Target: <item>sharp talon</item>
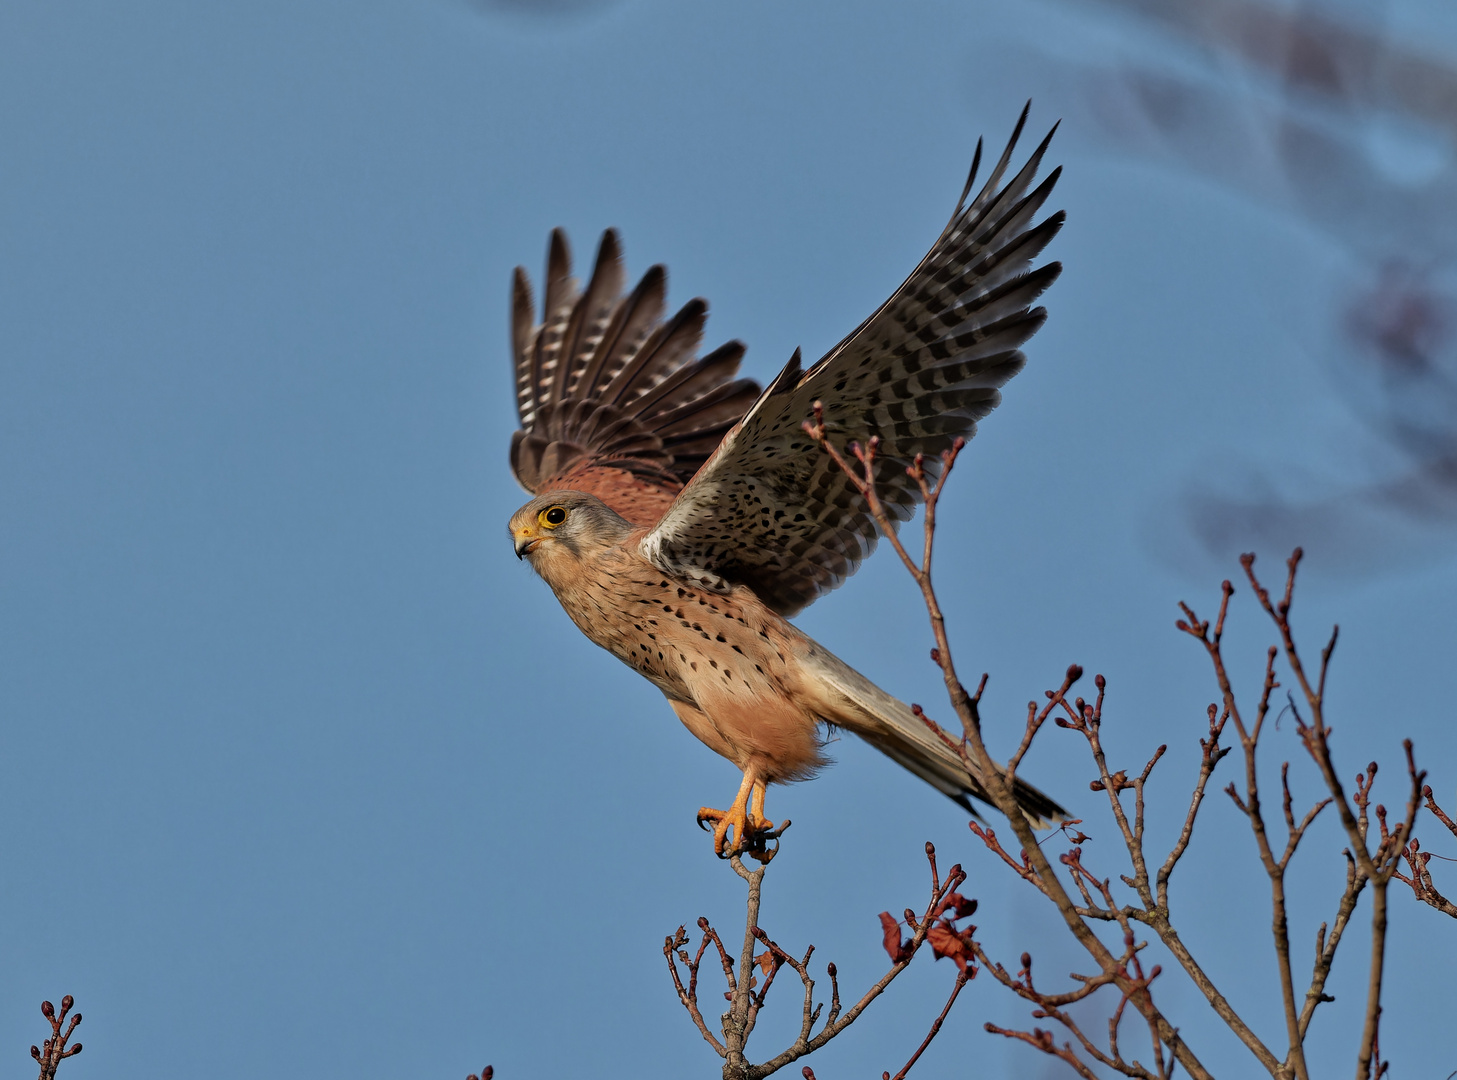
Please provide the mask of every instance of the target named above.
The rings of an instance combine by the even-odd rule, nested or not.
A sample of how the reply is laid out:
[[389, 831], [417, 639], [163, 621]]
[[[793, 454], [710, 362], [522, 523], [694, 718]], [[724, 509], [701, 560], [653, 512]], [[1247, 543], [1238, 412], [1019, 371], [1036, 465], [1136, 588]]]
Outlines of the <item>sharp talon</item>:
[[699, 808], [697, 819], [699, 826], [707, 831], [707, 823], [713, 823], [714, 851], [719, 858], [728, 858], [748, 854], [762, 862], [766, 862], [773, 857], [774, 851], [766, 849], [766, 840], [776, 840], [789, 825], [788, 820], [776, 827], [775, 823], [763, 816], [763, 783], [752, 779], [748, 774], [733, 805], [727, 811], [704, 807]]

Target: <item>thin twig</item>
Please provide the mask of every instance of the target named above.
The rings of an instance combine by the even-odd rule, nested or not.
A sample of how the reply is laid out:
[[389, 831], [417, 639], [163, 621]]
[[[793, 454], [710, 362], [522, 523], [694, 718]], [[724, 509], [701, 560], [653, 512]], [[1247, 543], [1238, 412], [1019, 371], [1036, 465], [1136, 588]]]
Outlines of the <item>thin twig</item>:
[[31, 1046], [31, 1055], [40, 1065], [39, 1080], [54, 1080], [61, 1061], [79, 1054], [84, 1047], [79, 1042], [68, 1047], [67, 1043], [82, 1019], [80, 1012], [71, 1016], [69, 1024], [62, 1028], [75, 1001], [70, 994], [63, 996], [59, 1015], [50, 1001], [43, 1001], [41, 1007], [42, 1014], [50, 1024], [52, 1031], [51, 1037], [44, 1040], [43, 1047]]
[[[821, 407], [816, 403], [814, 420], [803, 427], [853, 483], [880, 529], [920, 588], [935, 640], [933, 658], [941, 667], [947, 691], [964, 730], [960, 754], [969, 774], [979, 779], [990, 800], [1006, 817], [1023, 850], [1021, 874], [1054, 903], [1069, 930], [1156, 1031], [1194, 1080], [1203, 1080], [1209, 1075], [1177, 1030], [1156, 1007], [1146, 987], [1136, 985], [1111, 952], [1086, 923], [1036, 841], [1029, 821], [1018, 805], [1009, 778], [992, 758], [980, 735], [979, 697], [969, 695], [957, 675], [942, 612], [930, 576], [937, 504], [964, 440], [957, 439], [941, 457], [940, 476], [932, 487], [922, 458], [907, 471], [918, 484], [925, 503], [923, 557], [918, 565], [896, 534], [895, 525], [877, 493], [875, 479], [876, 440], [849, 449], [859, 469], [828, 440]], [[1082, 673], [1074, 666], [1053, 704], [1064, 704], [1061, 696]], [[1028, 724], [1039, 724], [1035, 712]]]
[[973, 976], [970, 968], [959, 973], [944, 1007], [933, 1023], [925, 1038], [903, 1067], [890, 1080], [904, 1080], [911, 1069], [938, 1034], [960, 991]]
[[[1392, 876], [1410, 886], [1416, 898], [1450, 917], [1457, 918], [1457, 904], [1442, 894], [1437, 888], [1427, 867], [1433, 857], [1432, 853], [1422, 851], [1419, 840], [1413, 836], [1401, 853], [1410, 870], [1409, 877], [1396, 870]], [[1457, 837], [1457, 825], [1436, 802], [1430, 786], [1424, 786], [1422, 792], [1426, 807], [1453, 835]]]
[[[843, 1009], [835, 964], [826, 965], [831, 984], [829, 1010], [820, 1026], [824, 1004], [814, 1002], [815, 981], [809, 969], [815, 948], [811, 944], [800, 958], [788, 953], [758, 925], [765, 866], [750, 871], [736, 855], [729, 859], [730, 866], [747, 884], [744, 943], [736, 965], [715, 929], [702, 917], [697, 924], [703, 936], [694, 955], [687, 953], [688, 934], [683, 926], [666, 938], [663, 951], [676, 993], [698, 1031], [723, 1059], [725, 1080], [757, 1080], [818, 1049], [847, 1029], [910, 963], [922, 947], [935, 937], [938, 956], [970, 936], [970, 930], [957, 932], [953, 922], [974, 910], [976, 902], [964, 900], [956, 891], [967, 879], [959, 864], [940, 876], [933, 845], [925, 844], [932, 888], [924, 913], [905, 912], [912, 934], [908, 941], [897, 942], [890, 969], [847, 1011]], [[763, 1064], [751, 1064], [744, 1051], [781, 968], [789, 968], [799, 977], [803, 991], [800, 1031], [791, 1046]], [[729, 1008], [721, 1017], [722, 1038], [715, 1036], [702, 1015], [698, 997], [700, 969], [711, 945], [720, 961]], [[959, 984], [921, 1049], [934, 1038], [959, 991]], [[958, 982], [963, 983], [974, 975], [962, 959]], [[765, 950], [755, 956], [756, 944]], [[679, 967], [687, 971], [686, 984]], [[920, 1056], [919, 1050], [906, 1069]]]

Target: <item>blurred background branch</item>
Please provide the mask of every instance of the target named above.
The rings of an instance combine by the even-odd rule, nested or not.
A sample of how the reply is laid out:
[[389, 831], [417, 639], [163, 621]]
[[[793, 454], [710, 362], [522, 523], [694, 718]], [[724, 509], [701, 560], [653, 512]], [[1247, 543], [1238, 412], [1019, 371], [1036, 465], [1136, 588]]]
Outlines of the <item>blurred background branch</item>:
[[1297, 334], [1295, 347], [1313, 352], [1346, 407], [1352, 431], [1329, 433], [1338, 450], [1313, 463], [1256, 456], [1200, 471], [1183, 488], [1181, 520], [1158, 526], [1159, 541], [1173, 558], [1187, 562], [1186, 540], [1219, 562], [1251, 547], [1282, 548], [1319, 541], [1323, 562], [1358, 576], [1386, 570], [1403, 557], [1444, 558], [1457, 528], [1457, 110], [1457, 66], [1448, 55], [1416, 48], [1383, 25], [1390, 4], [1346, 6], [1308, 0], [1285, 5], [1252, 0], [1104, 0], [1079, 7], [1077, 17], [1100, 23], [1115, 44], [1095, 56], [1035, 53], [1073, 132], [1095, 153], [1154, 164], [1218, 186], [1301, 222], [1342, 255], [1347, 270], [1326, 300], [1316, 334]]

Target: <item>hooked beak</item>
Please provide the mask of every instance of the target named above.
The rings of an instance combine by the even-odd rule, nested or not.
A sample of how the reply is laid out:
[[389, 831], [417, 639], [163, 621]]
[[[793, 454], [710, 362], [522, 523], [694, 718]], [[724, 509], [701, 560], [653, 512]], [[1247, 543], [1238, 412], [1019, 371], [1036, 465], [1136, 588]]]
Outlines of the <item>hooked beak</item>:
[[522, 559], [525, 555], [529, 554], [542, 542], [542, 538], [538, 537], [531, 537], [527, 536], [518, 539], [515, 543], [515, 552], [519, 560]]

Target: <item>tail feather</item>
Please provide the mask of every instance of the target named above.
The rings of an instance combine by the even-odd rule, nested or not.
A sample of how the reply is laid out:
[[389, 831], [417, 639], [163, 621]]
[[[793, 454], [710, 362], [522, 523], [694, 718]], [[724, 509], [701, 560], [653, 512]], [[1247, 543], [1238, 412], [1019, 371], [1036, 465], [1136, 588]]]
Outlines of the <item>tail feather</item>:
[[[813, 641], [807, 640], [808, 649], [800, 658], [807, 673], [817, 677], [822, 719], [856, 734], [949, 797], [975, 816], [977, 811], [971, 800], [992, 802], [974, 764], [969, 769], [960, 756], [905, 705]], [[1069, 817], [1066, 810], [1053, 799], [1017, 776], [1012, 787], [1018, 804], [1036, 829], [1048, 828]]]

